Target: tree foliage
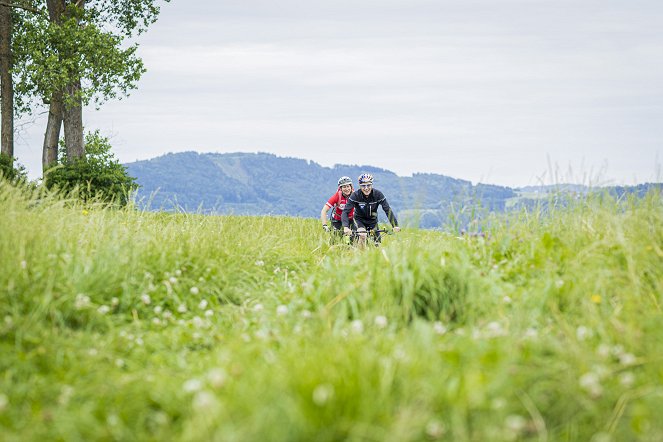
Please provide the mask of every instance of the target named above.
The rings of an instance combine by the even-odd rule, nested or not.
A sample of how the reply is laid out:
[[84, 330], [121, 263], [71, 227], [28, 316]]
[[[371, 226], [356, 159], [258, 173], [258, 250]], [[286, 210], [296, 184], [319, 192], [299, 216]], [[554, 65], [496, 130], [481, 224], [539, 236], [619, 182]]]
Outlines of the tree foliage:
[[26, 181], [27, 179], [27, 172], [24, 166], [16, 162], [15, 159], [5, 154], [0, 154], [0, 178], [3, 178], [11, 182]]
[[55, 188], [72, 192], [75, 188], [79, 197], [87, 201], [97, 198], [123, 206], [128, 204], [130, 194], [138, 188], [134, 178], [128, 175], [126, 168], [117, 160], [111, 150], [111, 145], [108, 138], [101, 136], [98, 130], [86, 135], [85, 143], [86, 153], [85, 157], [71, 162], [67, 160], [65, 149], [61, 149], [58, 164], [47, 171], [45, 175], [45, 186], [50, 189]]
[[80, 78], [82, 87], [75, 97], [65, 97], [65, 100], [81, 100], [84, 105], [94, 103], [97, 107], [108, 100], [126, 95], [137, 86], [137, 82], [145, 71], [142, 61], [136, 54], [137, 44], [126, 45], [127, 34], [122, 34], [123, 28], [111, 28], [108, 24], [98, 22], [104, 17], [108, 17], [108, 12], [103, 13], [95, 9], [95, 4], [105, 2], [89, 2], [84, 9], [72, 4], [67, 5], [63, 19], [60, 23], [50, 21], [45, 11], [39, 14], [22, 10], [14, 11], [17, 17], [12, 48], [15, 63], [14, 76], [16, 83], [15, 109], [19, 113], [26, 113], [36, 105], [47, 103], [55, 92], [63, 90], [73, 79]]

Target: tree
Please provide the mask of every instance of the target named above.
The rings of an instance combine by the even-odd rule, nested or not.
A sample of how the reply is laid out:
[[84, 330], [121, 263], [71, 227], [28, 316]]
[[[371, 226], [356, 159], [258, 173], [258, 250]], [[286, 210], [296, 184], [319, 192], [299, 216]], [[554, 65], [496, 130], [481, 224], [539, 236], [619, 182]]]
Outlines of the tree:
[[1, 145], [0, 154], [9, 158], [10, 166], [14, 155], [13, 136], [13, 82], [11, 76], [11, 34], [12, 30], [11, 7], [5, 4], [0, 4], [0, 65], [1, 111], [1, 124], [0, 128], [1, 136]]
[[143, 32], [155, 21], [159, 13], [158, 0], [46, 0], [48, 14], [23, 15], [20, 28], [14, 34], [14, 51], [17, 61], [14, 71], [18, 94], [21, 98], [16, 107], [24, 110], [45, 104], [49, 105], [49, 116], [44, 138], [43, 165], [45, 170], [54, 163], [58, 156], [58, 141], [61, 127], [64, 123], [66, 157], [70, 163], [85, 156], [83, 133], [82, 112], [84, 106], [94, 102], [97, 107], [109, 99], [128, 95], [145, 71], [142, 61], [136, 54], [137, 44], [127, 45], [127, 39]]

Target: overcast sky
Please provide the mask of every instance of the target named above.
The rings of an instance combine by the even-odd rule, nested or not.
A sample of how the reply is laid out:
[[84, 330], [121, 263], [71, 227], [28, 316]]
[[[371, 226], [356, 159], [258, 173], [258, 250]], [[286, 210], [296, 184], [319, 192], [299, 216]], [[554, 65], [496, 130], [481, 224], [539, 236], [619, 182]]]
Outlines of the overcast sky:
[[[98, 128], [111, 139], [117, 156], [123, 163], [150, 158], [169, 152], [265, 152], [313, 160], [325, 166], [341, 164], [368, 164], [389, 169], [403, 176], [418, 172], [430, 172], [480, 182], [512, 186], [571, 181], [592, 184], [631, 184], [662, 179], [663, 143], [663, 0], [174, 0], [164, 5], [158, 22], [140, 39], [140, 52], [148, 71], [130, 97], [104, 105], [99, 112], [89, 108], [83, 117], [87, 129]], [[35, 177], [40, 174], [41, 148], [46, 119], [42, 116], [32, 125], [24, 126], [17, 139], [16, 155]]]

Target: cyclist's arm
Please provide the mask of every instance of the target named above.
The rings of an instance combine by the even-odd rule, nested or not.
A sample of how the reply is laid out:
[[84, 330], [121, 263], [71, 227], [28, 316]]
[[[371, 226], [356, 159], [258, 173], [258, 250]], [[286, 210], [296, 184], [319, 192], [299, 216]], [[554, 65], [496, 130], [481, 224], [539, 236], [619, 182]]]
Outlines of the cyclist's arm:
[[382, 202], [380, 203], [383, 209], [389, 220], [390, 224], [394, 227], [398, 227], [398, 223], [397, 219], [386, 198], [383, 198]]
[[345, 228], [349, 228], [350, 224], [349, 214], [354, 206], [354, 202], [352, 199], [348, 198], [345, 206], [343, 212], [342, 210], [341, 218], [342, 226]]
[[323, 225], [326, 225], [328, 222], [328, 212], [330, 208], [327, 203], [322, 207], [320, 214], [320, 220]]

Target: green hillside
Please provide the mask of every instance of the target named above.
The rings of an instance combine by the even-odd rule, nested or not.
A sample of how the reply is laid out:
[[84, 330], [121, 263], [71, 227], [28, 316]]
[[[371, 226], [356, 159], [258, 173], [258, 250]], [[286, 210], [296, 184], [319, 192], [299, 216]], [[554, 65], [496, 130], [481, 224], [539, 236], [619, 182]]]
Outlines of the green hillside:
[[[214, 216], [113, 209], [14, 188], [0, 180], [0, 438], [4, 441], [81, 440], [268, 441], [515, 441], [569, 440], [592, 441], [663, 440], [663, 375], [663, 202], [660, 192], [651, 191], [642, 198], [589, 197], [541, 210], [524, 209], [487, 220], [484, 237], [458, 236], [438, 231], [408, 229], [385, 237], [383, 247], [362, 249], [331, 242], [314, 220], [282, 216]], [[197, 175], [244, 182], [243, 168], [205, 166], [203, 155]]]
[[386, 194], [392, 207], [403, 216], [403, 221], [425, 227], [441, 227], [456, 207], [479, 202], [487, 210], [503, 210], [507, 199], [517, 196], [513, 190], [505, 187], [479, 184], [435, 174], [415, 174], [410, 177], [400, 177], [390, 171], [369, 166], [337, 165], [331, 168], [301, 159], [280, 157], [265, 153], [200, 154], [195, 152], [175, 153], [148, 160], [127, 164], [129, 174], [135, 177], [141, 186], [139, 197], [142, 203], [157, 209], [224, 214], [279, 215], [306, 217], [317, 217], [322, 206], [335, 191], [338, 178], [345, 175], [355, 180], [363, 172], [374, 173], [375, 186]]

